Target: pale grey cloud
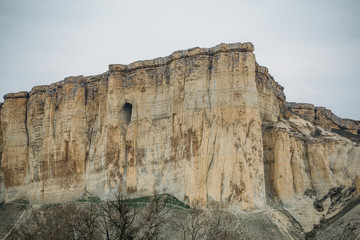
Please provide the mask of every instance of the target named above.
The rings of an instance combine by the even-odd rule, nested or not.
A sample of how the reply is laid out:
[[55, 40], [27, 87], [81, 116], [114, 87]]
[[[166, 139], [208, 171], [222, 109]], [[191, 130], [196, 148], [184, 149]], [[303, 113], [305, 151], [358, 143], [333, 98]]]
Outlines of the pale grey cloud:
[[193, 0], [174, 1], [170, 0], [106, 0], [102, 1], [68, 0], [59, 1], [49, 0], [0, 0], [0, 95], [10, 92], [29, 90], [35, 85], [49, 84], [70, 75], [90, 75], [102, 73], [107, 70], [107, 65], [113, 63], [128, 63], [138, 60], [165, 56], [178, 49], [185, 49], [197, 46], [210, 47], [222, 42], [241, 42], [250, 41], [254, 43], [257, 60], [260, 64], [267, 66], [277, 81], [285, 87], [285, 92], [289, 101], [309, 102], [329, 108], [339, 116], [360, 119], [359, 98], [360, 83], [357, 71], [360, 65], [360, 16], [358, 12], [360, 1], [325, 0], [309, 1], [279, 0], [275, 1]]

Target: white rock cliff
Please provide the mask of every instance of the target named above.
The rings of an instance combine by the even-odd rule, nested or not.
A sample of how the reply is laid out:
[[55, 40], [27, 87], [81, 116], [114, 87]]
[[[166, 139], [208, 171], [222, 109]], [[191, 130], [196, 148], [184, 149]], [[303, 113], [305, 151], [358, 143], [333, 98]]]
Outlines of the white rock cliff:
[[66, 202], [86, 196], [96, 196], [106, 198], [119, 191], [133, 197], [151, 195], [155, 190], [159, 193], [169, 193], [192, 206], [205, 207], [213, 203], [220, 204], [240, 211], [265, 210], [267, 200], [279, 202], [309, 231], [322, 217], [334, 213], [339, 202], [354, 198], [360, 191], [360, 122], [337, 117], [328, 110], [308, 104], [286, 103], [282, 87], [268, 74], [268, 70], [256, 63], [252, 43], [221, 44], [211, 49], [197, 48], [175, 52], [168, 57], [136, 62], [129, 65], [110, 65], [108, 71], [100, 75], [87, 77], [70, 77], [49, 86], [36, 86], [29, 92], [8, 94], [4, 96], [5, 101], [0, 107], [0, 202], [26, 198], [35, 203]]

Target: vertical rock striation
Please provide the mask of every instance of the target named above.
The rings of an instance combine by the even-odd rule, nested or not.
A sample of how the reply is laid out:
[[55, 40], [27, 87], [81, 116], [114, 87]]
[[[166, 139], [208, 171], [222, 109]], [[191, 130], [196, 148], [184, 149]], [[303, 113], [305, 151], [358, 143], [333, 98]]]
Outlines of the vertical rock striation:
[[[268, 196], [276, 201], [281, 202], [286, 209], [301, 223], [306, 231], [310, 231], [314, 224], [318, 224], [321, 218], [333, 216], [350, 198], [355, 196], [356, 180], [360, 174], [360, 148], [358, 144], [337, 134], [314, 125], [310, 122], [296, 115], [286, 114], [289, 118], [280, 120], [277, 124], [270, 126], [266, 126], [263, 131], [265, 184]], [[328, 194], [336, 189], [339, 189], [339, 195]]]
[[196, 48], [185, 51], [178, 51], [165, 58], [136, 62], [129, 65], [110, 65], [109, 72], [93, 77], [71, 77], [52, 85], [35, 87], [28, 93], [6, 95], [1, 117], [4, 132], [2, 166], [5, 177], [5, 202], [24, 196], [35, 202], [49, 202], [68, 201], [87, 194], [105, 197], [118, 190], [132, 196], [150, 195], [153, 191], [170, 193], [192, 205], [203, 206], [215, 202], [246, 210], [265, 207], [262, 155], [261, 119], [259, 114], [257, 85], [255, 80], [256, 68], [253, 46], [249, 43], [241, 44], [222, 44], [211, 49]]
[[34, 87], [31, 91], [4, 95], [5, 102], [0, 107], [0, 201], [6, 202], [25, 197], [31, 201], [41, 203], [64, 202], [90, 195], [105, 198], [118, 191], [133, 197], [151, 195], [154, 191], [171, 194], [192, 206], [206, 207], [214, 203], [240, 210], [266, 209], [266, 198], [279, 202], [309, 230], [324, 215], [336, 212], [336, 206], [359, 192], [360, 167], [359, 122], [338, 118], [328, 110], [304, 104], [286, 103], [282, 87], [275, 81], [266, 68], [256, 64], [252, 43], [222, 44], [210, 49], [197, 48], [175, 52], [168, 57], [136, 62], [129, 65], [114, 64], [109, 66], [109, 71], [97, 76], [83, 77], [70, 77], [60, 82], [45, 86]]

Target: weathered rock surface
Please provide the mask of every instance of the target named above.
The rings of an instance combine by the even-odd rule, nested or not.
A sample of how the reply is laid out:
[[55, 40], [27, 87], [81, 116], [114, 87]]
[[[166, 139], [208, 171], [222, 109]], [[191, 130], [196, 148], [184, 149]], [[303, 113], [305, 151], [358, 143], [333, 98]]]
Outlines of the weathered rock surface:
[[[341, 188], [341, 193], [351, 188], [348, 193], [341, 197], [355, 196], [355, 182], [359, 175], [360, 165], [360, 148], [354, 143], [338, 135], [315, 126], [299, 117], [295, 117], [288, 120], [282, 120], [275, 126], [265, 128], [263, 132], [264, 152], [264, 163], [266, 190], [270, 197], [282, 203], [284, 207], [301, 223], [306, 231], [310, 231], [315, 223], [316, 225], [324, 216], [329, 217], [336, 213], [340, 208], [336, 210], [332, 208], [334, 196], [328, 193], [335, 188]], [[319, 199], [323, 199], [321, 207], [318, 206]], [[313, 133], [317, 130], [321, 131], [315, 137]]]
[[213, 201], [220, 202], [245, 210], [265, 207], [265, 197], [263, 175], [261, 125], [255, 77], [255, 59], [252, 45], [247, 43], [227, 45], [223, 44], [211, 49], [194, 49], [176, 52], [169, 57], [123, 65], [111, 65], [109, 72], [93, 77], [70, 77], [61, 82], [46, 86], [34, 87], [30, 93], [7, 94], [2, 111], [2, 128], [4, 132], [2, 166], [5, 178], [5, 202], [25, 196], [34, 202], [64, 202], [87, 194], [105, 197], [112, 192], [119, 190], [132, 196], [149, 195], [154, 191], [170, 193], [192, 205], [204, 206]]
[[360, 122], [339, 118], [326, 109], [307, 104], [286, 103], [282, 87], [275, 81], [266, 68], [256, 64], [252, 43], [222, 44], [210, 49], [197, 48], [175, 52], [168, 57], [136, 62], [129, 65], [114, 64], [109, 66], [109, 71], [100, 75], [87, 77], [80, 76], [67, 78], [63, 81], [46, 86], [35, 86], [31, 91], [4, 95], [5, 102], [0, 107], [0, 201], [8, 202], [24, 197], [35, 203], [64, 202], [90, 195], [105, 198], [118, 190], [132, 197], [151, 195], [154, 191], [170, 194], [192, 206], [205, 207], [215, 202], [238, 210], [266, 210], [266, 197], [281, 203], [308, 232], [322, 219], [335, 215], [348, 200], [359, 194], [360, 182]]
[[317, 107], [311, 104], [300, 103], [288, 102], [290, 103], [285, 103], [285, 107], [290, 111], [315, 124], [327, 129], [331, 129], [339, 134], [343, 133], [345, 137], [352, 138], [353, 140], [360, 141], [359, 134], [360, 136], [360, 121], [353, 120], [349, 119], [343, 119], [335, 115], [329, 110], [323, 107]]

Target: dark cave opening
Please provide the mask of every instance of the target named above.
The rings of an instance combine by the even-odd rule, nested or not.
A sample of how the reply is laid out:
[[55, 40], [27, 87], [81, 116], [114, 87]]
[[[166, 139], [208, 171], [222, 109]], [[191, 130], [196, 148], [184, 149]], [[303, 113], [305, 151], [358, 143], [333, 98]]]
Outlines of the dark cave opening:
[[132, 104], [126, 102], [122, 109], [123, 120], [124, 120], [123, 122], [127, 125], [131, 122], [132, 112], [132, 108], [133, 108]]

